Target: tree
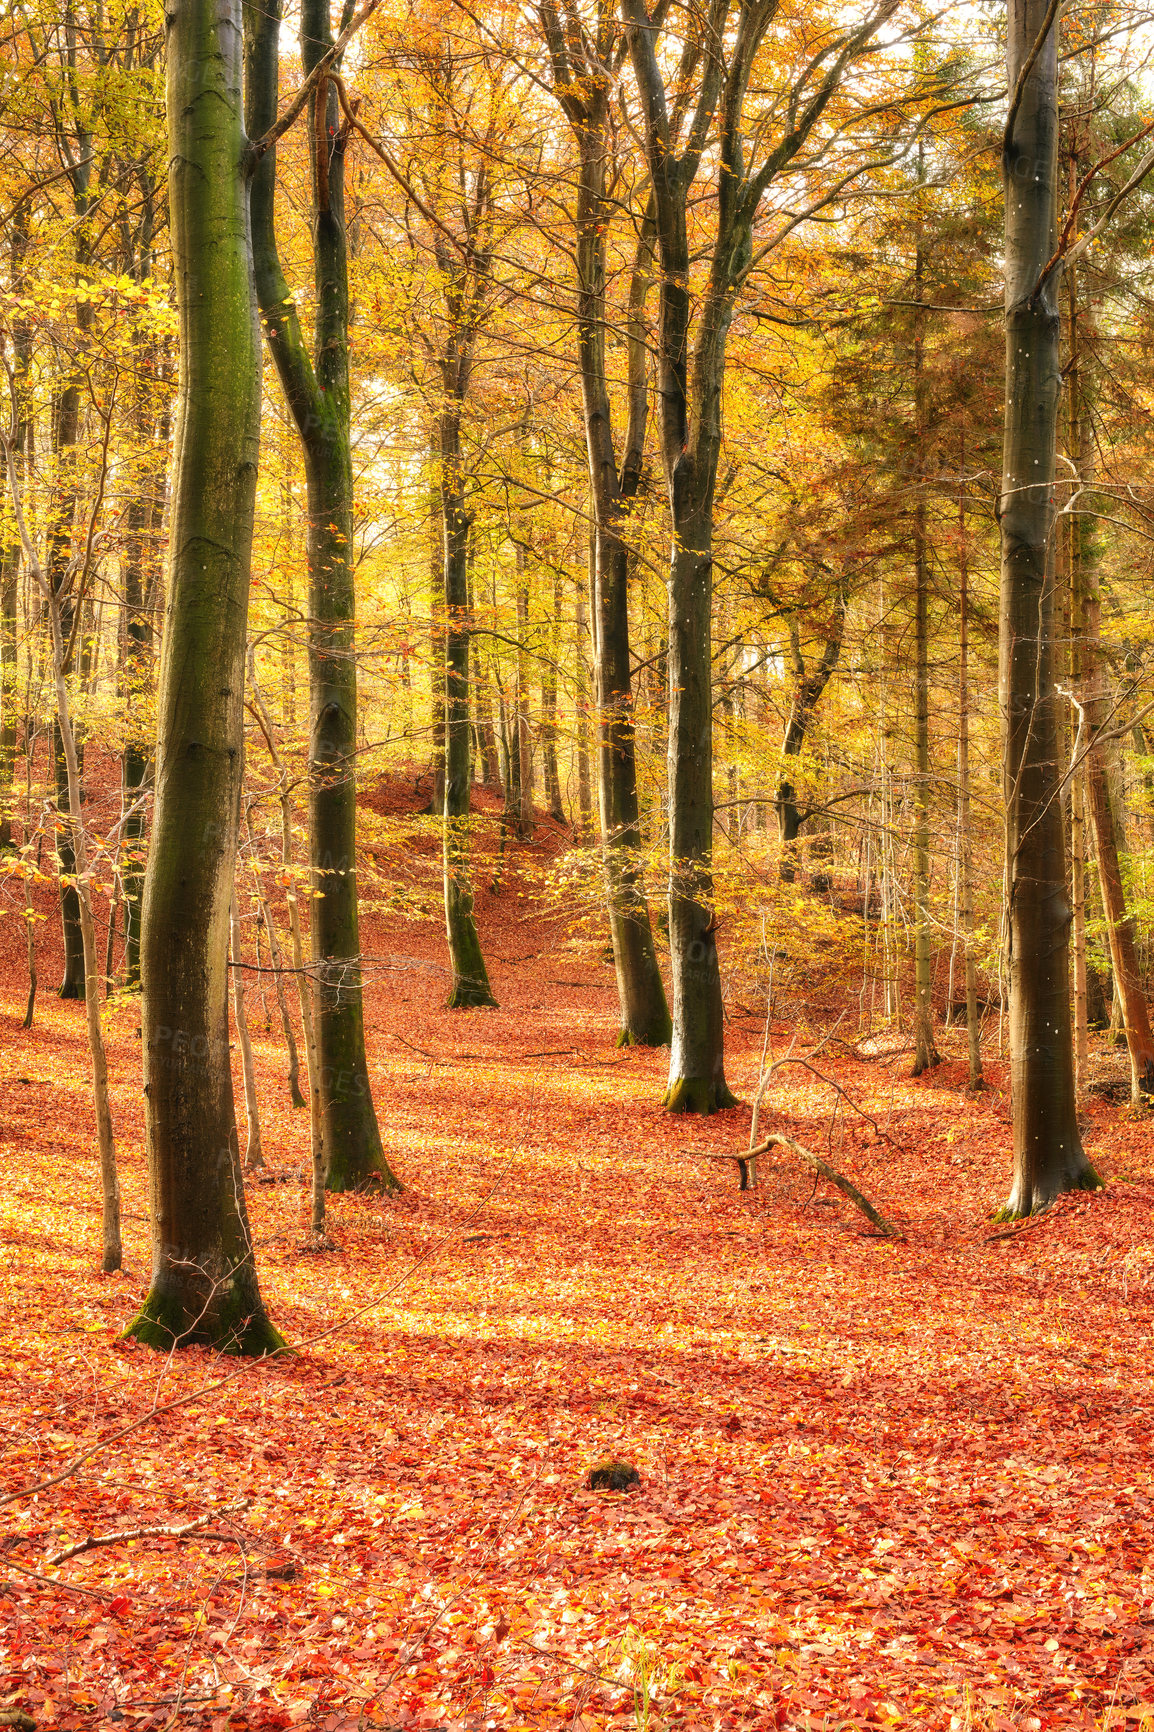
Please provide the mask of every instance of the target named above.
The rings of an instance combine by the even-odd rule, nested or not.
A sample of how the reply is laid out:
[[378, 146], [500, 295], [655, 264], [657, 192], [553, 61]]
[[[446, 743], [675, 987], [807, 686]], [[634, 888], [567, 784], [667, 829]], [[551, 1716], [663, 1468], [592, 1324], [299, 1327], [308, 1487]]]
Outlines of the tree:
[[[317, 968], [316, 1018], [327, 1184], [334, 1192], [373, 1186], [400, 1189], [385, 1156], [373, 1102], [365, 1050], [356, 855], [357, 688], [353, 554], [353, 475], [350, 437], [349, 300], [345, 203], [345, 152], [351, 121], [342, 121], [328, 0], [306, 0], [301, 11], [302, 62], [307, 76], [319, 71], [308, 97], [313, 258], [316, 307], [313, 354], [310, 360], [293, 299], [280, 264], [275, 227], [276, 145], [263, 153], [253, 172], [251, 202], [256, 282], [265, 333], [302, 444], [308, 489], [310, 740], [309, 804], [313, 950]], [[276, 120], [281, 5], [246, 6], [246, 119], [251, 136], [263, 136]]]
[[1003, 470], [999, 508], [1002, 551], [999, 696], [1004, 732], [1004, 793], [1006, 809], [1006, 883], [1010, 981], [1010, 1042], [1014, 1169], [1006, 1218], [1034, 1214], [1066, 1190], [1095, 1188], [1099, 1181], [1083, 1149], [1077, 1121], [1068, 971], [1070, 912], [1066, 886], [1057, 693], [1053, 673], [1056, 570], [1053, 499], [1060, 372], [1056, 202], [1057, 140], [1057, 7], [1046, 0], [1008, 0], [1006, 66], [1011, 97], [1004, 137], [1006, 394]]
[[599, 743], [598, 792], [608, 909], [621, 1018], [619, 1045], [665, 1045], [671, 1041], [672, 1025], [654, 943], [642, 869], [628, 607], [630, 565], [629, 516], [641, 483], [648, 416], [647, 357], [641, 311], [652, 274], [653, 231], [649, 212], [644, 215], [630, 277], [626, 430], [619, 463], [606, 358], [607, 316], [606, 291], [608, 240], [614, 202], [608, 193], [611, 162], [610, 105], [611, 79], [624, 58], [625, 44], [605, 0], [598, 5], [595, 36], [590, 40], [573, 3], [564, 5], [564, 24], [556, 6], [547, 2], [538, 9], [551, 60], [554, 90], [569, 120], [579, 155], [576, 224], [578, 358], [593, 510], [590, 576]]
[[166, 621], [160, 678], [155, 811], [145, 882], [141, 960], [146, 1125], [152, 1214], [153, 1276], [143, 1306], [126, 1333], [162, 1350], [197, 1343], [255, 1356], [285, 1347], [261, 1300], [240, 1166], [228, 1037], [228, 956], [243, 754], [245, 651], [260, 417], [260, 339], [249, 238], [248, 181], [241, 104], [241, 0], [174, 0], [167, 13], [167, 77], [172, 245], [180, 327], [180, 370]]
[[[666, 1105], [670, 1110], [709, 1112], [735, 1103], [724, 1077], [723, 1011], [712, 894], [712, 714], [711, 635], [714, 524], [728, 333], [739, 294], [757, 260], [864, 171], [861, 159], [839, 164], [836, 180], [797, 206], [755, 250], [754, 230], [765, 193], [810, 144], [809, 173], [822, 160], [822, 142], [814, 136], [846, 73], [897, 9], [896, 0], [885, 2], [850, 30], [827, 29], [816, 54], [807, 40], [794, 72], [774, 75], [778, 86], [753, 124], [745, 109], [760, 53], [777, 12], [776, 0], [715, 0], [690, 19], [673, 72], [671, 101], [658, 45], [666, 27], [650, 18], [643, 0], [622, 0], [622, 15], [641, 107], [641, 143], [650, 180], [660, 284], [657, 372], [661, 448], [671, 517], [669, 584], [669, 680], [670, 948], [673, 979], [673, 1033]], [[694, 190], [703, 159], [715, 166], [712, 233], [701, 242]], [[852, 122], [835, 128], [850, 157]], [[694, 263], [704, 250], [703, 283], [692, 282]], [[747, 135], [759, 140], [747, 160]]]

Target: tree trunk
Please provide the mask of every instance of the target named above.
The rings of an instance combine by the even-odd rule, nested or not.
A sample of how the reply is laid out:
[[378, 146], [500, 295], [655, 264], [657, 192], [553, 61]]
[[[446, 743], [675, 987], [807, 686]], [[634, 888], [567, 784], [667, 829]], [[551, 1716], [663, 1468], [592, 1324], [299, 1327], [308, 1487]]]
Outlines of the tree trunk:
[[[78, 491], [76, 467], [80, 428], [80, 383], [69, 378], [59, 395], [53, 419], [53, 439], [57, 468], [56, 489], [48, 538], [48, 582], [59, 609], [66, 676], [71, 673], [75, 617], [71, 566], [73, 533]], [[64, 1000], [81, 999], [85, 996], [85, 970], [79, 894], [73, 881], [76, 869], [71, 827], [67, 821], [69, 799], [67, 763], [59, 720], [53, 720], [51, 740], [56, 809], [59, 814], [57, 849], [61, 882], [60, 892], [64, 969], [58, 996]], [[77, 739], [78, 769], [83, 777], [83, 745]], [[85, 323], [90, 322], [90, 308], [82, 302], [85, 312]]]
[[300, 1073], [299, 1052], [294, 1028], [289, 1011], [284, 977], [285, 969], [282, 950], [270, 902], [262, 895], [260, 901], [260, 914], [268, 937], [270, 961], [274, 974], [275, 989], [288, 1058], [288, 1078], [291, 1104], [295, 1110], [309, 1105], [300, 1087]]
[[[308, 100], [316, 321], [312, 362], [304, 345], [297, 311], [280, 266], [274, 227], [276, 150], [267, 151], [253, 175], [251, 204], [257, 291], [270, 350], [302, 442], [308, 493], [307, 555], [309, 592], [311, 930], [317, 971], [316, 1020], [328, 1189], [400, 1188], [386, 1161], [373, 1103], [365, 1049], [356, 856], [357, 687], [348, 343], [349, 308], [344, 193], [345, 142], [334, 84], [322, 77]], [[258, 137], [275, 119], [278, 88], [280, 6], [246, 6], [246, 115], [250, 136]], [[332, 42], [327, 0], [305, 0], [301, 15], [302, 64], [308, 74]]]
[[1096, 1187], [1098, 1180], [1083, 1151], [1076, 1116], [1068, 954], [1071, 915], [1066, 890], [1057, 705], [1052, 672], [1052, 632], [1055, 609], [1054, 482], [1060, 363], [1056, 273], [1048, 268], [1056, 248], [1057, 28], [1053, 22], [1035, 55], [1048, 0], [1008, 0], [1007, 79], [1013, 93], [1031, 55], [1035, 56], [1010, 117], [1003, 155], [1006, 219], [1006, 414], [1000, 516], [1002, 552], [999, 693], [1004, 732], [1010, 992], [1010, 1041], [1014, 1159], [1013, 1185], [1004, 1213], [1009, 1218], [1033, 1214], [1068, 1189]]
[[544, 781], [550, 817], [557, 823], [565, 823], [565, 813], [562, 797], [558, 758], [557, 700], [558, 696], [557, 661], [560, 649], [560, 633], [562, 598], [562, 569], [558, 566], [554, 570], [553, 605], [547, 640], [547, 658], [542, 662], [541, 681], [541, 698], [542, 710], [541, 733]]
[[469, 864], [470, 757], [469, 742], [469, 654], [471, 635], [468, 601], [468, 548], [470, 522], [464, 508], [460, 470], [459, 411], [448, 403], [442, 410], [440, 444], [442, 517], [444, 525], [445, 683], [446, 746], [443, 834], [444, 897], [446, 929], [453, 979], [447, 1002], [448, 1009], [495, 1005], [473, 913], [473, 894]]
[[[653, 213], [647, 213], [637, 247], [630, 284], [627, 419], [622, 456], [618, 463], [606, 361], [606, 260], [612, 212], [606, 189], [611, 166], [609, 59], [615, 25], [608, 7], [600, 9], [596, 55], [563, 29], [554, 6], [545, 5], [541, 13], [549, 42], [555, 93], [572, 126], [580, 161], [576, 207], [578, 353], [591, 492], [590, 591], [598, 738], [598, 791], [603, 863], [621, 1021], [618, 1045], [666, 1045], [672, 1038], [672, 1025], [654, 943], [642, 865], [628, 607], [629, 548], [627, 538], [628, 515], [642, 480], [648, 405], [644, 303], [652, 279]], [[579, 779], [585, 767], [579, 754]]]
[[[17, 615], [21, 546], [18, 532], [14, 527], [0, 554], [0, 850], [13, 848], [12, 819], [18, 736], [17, 721], [18, 697]], [[31, 334], [26, 319], [16, 317], [12, 322], [13, 363], [12, 384], [16, 422], [13, 454], [18, 484], [23, 486], [29, 423], [23, 397], [31, 355]], [[10, 271], [14, 293], [22, 292], [25, 286], [27, 239], [27, 206], [22, 206], [12, 222], [10, 238]]]
[[[1154, 1091], [1154, 1042], [1137, 959], [1134, 922], [1127, 910], [1118, 829], [1111, 792], [1110, 748], [1097, 737], [1107, 726], [1111, 710], [1105, 665], [1101, 649], [1101, 612], [1098, 565], [1100, 538], [1091, 494], [1084, 513], [1074, 513], [1069, 536], [1072, 608], [1079, 631], [1083, 711], [1086, 801], [1092, 826], [1115, 988], [1115, 1000], [1121, 1012], [1131, 1064], [1132, 1102], [1138, 1105], [1143, 1091]], [[1088, 381], [1084, 374], [1081, 335], [1082, 316], [1074, 271], [1068, 277], [1070, 352], [1067, 376], [1071, 437], [1079, 483], [1084, 491], [1091, 487], [1095, 462], [1094, 436]], [[1085, 962], [1083, 937], [1082, 985], [1085, 992]], [[1075, 995], [1077, 999], [1077, 949]]]
[[228, 1037], [228, 952], [243, 751], [244, 664], [260, 418], [260, 341], [252, 274], [241, 106], [241, 21], [239, 0], [172, 0], [166, 18], [172, 260], [180, 323], [180, 372], [166, 627], [160, 678], [155, 812], [145, 886], [141, 953], [146, 1117], [153, 1224], [153, 1264], [150, 1291], [128, 1333], [163, 1350], [199, 1343], [255, 1356], [284, 1348], [260, 1296], [240, 1166]]
[[514, 708], [515, 744], [518, 765], [516, 823], [517, 834], [523, 838], [531, 837], [533, 830], [533, 745], [530, 712], [530, 681], [528, 643], [530, 628], [530, 574], [524, 543], [518, 538], [515, 549], [517, 635], [516, 672], [516, 696]]
[[[928, 422], [924, 358], [923, 316], [919, 307], [914, 309], [913, 358], [915, 495], [913, 505], [913, 546], [915, 574], [915, 815], [913, 840], [915, 923], [914, 1077], [941, 1063], [933, 1033], [931, 931], [929, 902], [930, 886], [929, 800], [931, 784], [929, 664], [929, 585], [924, 462]], [[922, 297], [924, 259], [919, 213], [913, 298], [920, 304]], [[919, 181], [923, 174], [923, 155], [919, 146], [918, 167]]]
[[[156, 505], [137, 496], [130, 499], [126, 512], [126, 542], [123, 566], [125, 637], [123, 684], [129, 702], [130, 726], [132, 713], [145, 697], [152, 680], [152, 618], [146, 601], [145, 564], [156, 541], [153, 532]], [[123, 885], [125, 929], [125, 986], [132, 991], [140, 987], [140, 943], [146, 825], [144, 807], [131, 811], [142, 795], [150, 767], [150, 751], [139, 733], [125, 744], [122, 763], [122, 791], [125, 808], [132, 813], [125, 820], [122, 838], [121, 880]]]
[[669, 581], [669, 777], [670, 855], [669, 927], [674, 1004], [669, 1080], [664, 1103], [670, 1111], [708, 1112], [737, 1104], [724, 1078], [724, 1019], [712, 892], [711, 855], [713, 817], [711, 644], [712, 566], [708, 528], [701, 515], [680, 508], [677, 474], [672, 486], [674, 548]]
[[[593, 804], [589, 741], [589, 671], [587, 653], [589, 633], [585, 586], [578, 580], [574, 619], [576, 670], [576, 746], [580, 835], [582, 841], [589, 842], [593, 833]], [[590, 582], [589, 588], [592, 593], [596, 538], [595, 530], [591, 523], [589, 554]]]
[[794, 693], [782, 743], [783, 766], [779, 775], [774, 800], [781, 844], [779, 875], [785, 883], [794, 881], [797, 869], [797, 840], [802, 824], [808, 815], [799, 807], [797, 790], [785, 768], [788, 759], [799, 757], [807, 740], [814, 711], [837, 667], [844, 638], [848, 601], [844, 578], [835, 589], [833, 600], [834, 614], [828, 627], [823, 653], [815, 666], [807, 668], [802, 649], [799, 621], [795, 613], [789, 623], [791, 654], [794, 677]]
[[264, 1168], [254, 1059], [247, 1016], [242, 968], [241, 929], [234, 891], [230, 916], [230, 927], [233, 970], [233, 1003], [237, 1042], [240, 1049], [247, 1125], [247, 1143], [244, 1164], [246, 1172]]
[[984, 1087], [977, 994], [976, 962], [974, 955], [974, 913], [971, 823], [969, 650], [969, 583], [967, 534], [964, 487], [965, 449], [963, 442], [959, 473], [962, 477], [959, 494], [959, 714], [958, 781], [960, 849], [959, 870], [960, 875], [959, 898], [964, 950], [965, 992], [970, 1089], [975, 1093]]

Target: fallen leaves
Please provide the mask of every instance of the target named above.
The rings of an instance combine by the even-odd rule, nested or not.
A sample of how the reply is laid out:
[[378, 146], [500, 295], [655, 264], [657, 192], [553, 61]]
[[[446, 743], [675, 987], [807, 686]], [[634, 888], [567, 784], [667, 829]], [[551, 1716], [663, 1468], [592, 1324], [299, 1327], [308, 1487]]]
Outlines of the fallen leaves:
[[[145, 1194], [137, 1124], [139, 1054], [126, 1019], [110, 1031], [129, 1225], [129, 1274], [94, 1274], [99, 1205], [82, 1089], [83, 1025], [77, 1009], [47, 1003], [36, 1031], [21, 1034], [20, 948], [4, 978], [0, 1145], [6, 1160], [3, 1225], [5, 1489], [14, 1493], [0, 1555], [0, 1699], [50, 1726], [528, 1728], [690, 1727], [1100, 1728], [1153, 1705], [1154, 1505], [1151, 1494], [1154, 1183], [1144, 1132], [1095, 1103], [1090, 1141], [1110, 1188], [992, 1240], [987, 1217], [1006, 1189], [1007, 1126], [990, 1103], [826, 1051], [821, 1062], [877, 1125], [843, 1113], [831, 1153], [902, 1230], [904, 1243], [864, 1238], [851, 1208], [786, 1159], [761, 1158], [758, 1188], [740, 1194], [729, 1165], [675, 1160], [685, 1132], [657, 1108], [664, 1055], [633, 1051], [606, 1068], [616, 1019], [610, 970], [577, 963], [552, 924], [527, 930], [523, 908], [495, 955], [540, 952], [529, 964], [494, 964], [503, 1008], [464, 1020], [440, 1009], [436, 933], [407, 922], [372, 921], [369, 945], [413, 955], [404, 1001], [374, 985], [367, 1008], [379, 1109], [405, 1195], [333, 1200], [328, 1256], [300, 1253], [308, 1199], [299, 1181], [251, 1188], [262, 1280], [275, 1319], [298, 1344], [346, 1321], [295, 1360], [235, 1370], [200, 1350], [169, 1361], [115, 1340], [145, 1281]], [[259, 1046], [265, 1142], [280, 1172], [302, 1163], [308, 1127], [288, 1106], [280, 1051]], [[762, 1106], [764, 1123], [826, 1152], [830, 1091], [783, 1074]], [[642, 1482], [626, 1493], [585, 1490], [589, 1464], [604, 1456], [636, 1462]], [[694, 1128], [701, 1147], [722, 1153], [749, 1139], [746, 1109]], [[760, 1029], [731, 1033], [729, 1072], [748, 1090], [756, 1074]], [[50, 1565], [81, 1536], [137, 1535]]]

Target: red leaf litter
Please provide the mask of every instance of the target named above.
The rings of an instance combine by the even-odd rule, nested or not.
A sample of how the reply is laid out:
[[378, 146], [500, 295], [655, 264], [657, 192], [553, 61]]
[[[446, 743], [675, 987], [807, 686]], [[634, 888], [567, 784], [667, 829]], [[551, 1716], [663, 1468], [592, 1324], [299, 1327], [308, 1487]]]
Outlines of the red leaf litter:
[[[1002, 1066], [987, 1094], [969, 1100], [957, 1036], [945, 1036], [949, 1062], [914, 1083], [904, 1054], [864, 1062], [831, 1045], [815, 1061], [877, 1125], [797, 1069], [775, 1077], [761, 1119], [822, 1154], [901, 1230], [879, 1238], [846, 1200], [780, 1150], [743, 1194], [732, 1163], [702, 1159], [748, 1146], [748, 1104], [702, 1123], [661, 1112], [665, 1054], [616, 1050], [613, 973], [596, 946], [573, 946], [565, 909], [539, 900], [539, 869], [564, 843], [543, 819], [533, 845], [509, 850], [498, 890], [477, 900], [499, 1011], [447, 1012], [434, 848], [413, 824], [409, 907], [367, 918], [369, 1062], [386, 1145], [405, 1192], [330, 1201], [331, 1254], [307, 1252], [306, 1116], [290, 1108], [273, 994], [252, 994], [266, 1156], [283, 1183], [248, 1186], [262, 1283], [272, 1316], [300, 1351], [294, 1358], [243, 1366], [198, 1350], [167, 1358], [117, 1339], [148, 1284], [137, 1001], [113, 999], [108, 1024], [125, 1207], [126, 1271], [101, 1278], [96, 1164], [82, 1007], [55, 999], [56, 922], [45, 886], [36, 1025], [21, 1032], [26, 983], [21, 922], [0, 922], [0, 1152], [3, 1156], [4, 1525], [0, 1539], [0, 1704], [55, 1728], [806, 1728], [1090, 1728], [1154, 1726], [1150, 1464], [1154, 1186], [1147, 1128], [1102, 1101], [1089, 1104], [1085, 1143], [1108, 1186], [1009, 1230], [989, 1218], [1008, 1191], [1009, 1132]], [[736, 1014], [727, 1033], [729, 1082], [751, 1100], [763, 1029]], [[585, 1489], [590, 1464], [609, 1454], [636, 1465], [641, 1486], [621, 1494]], [[385, 790], [365, 808], [368, 826], [404, 809], [404, 790]], [[772, 1038], [779, 1057], [799, 1030], [780, 1023]], [[54, 1562], [87, 1537], [109, 1542]], [[147, 1533], [200, 1522], [182, 1538]]]

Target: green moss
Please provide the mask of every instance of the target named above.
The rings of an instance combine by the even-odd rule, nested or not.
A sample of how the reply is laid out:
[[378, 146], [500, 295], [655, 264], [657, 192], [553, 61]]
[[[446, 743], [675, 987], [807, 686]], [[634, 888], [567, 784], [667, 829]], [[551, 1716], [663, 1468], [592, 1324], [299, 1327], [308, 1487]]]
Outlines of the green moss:
[[723, 1081], [715, 1083], [711, 1078], [679, 1078], [667, 1091], [662, 1103], [670, 1113], [697, 1113], [705, 1115], [738, 1105], [737, 1099]]
[[487, 984], [476, 980], [456, 980], [446, 1000], [446, 1009], [481, 1008], [498, 1008], [498, 1002]]
[[625, 1026], [621, 1029], [616, 1044], [619, 1049], [632, 1046], [655, 1048], [671, 1045], [672, 1036], [672, 1021], [667, 1009], [662, 1008], [662, 1012], [655, 1014], [649, 1025], [638, 1030]]
[[122, 1333], [121, 1339], [134, 1339], [160, 1352], [168, 1353], [180, 1347], [208, 1345], [226, 1354], [256, 1358], [293, 1351], [287, 1341], [275, 1327], [260, 1304], [254, 1309], [237, 1284], [233, 1284], [221, 1305], [197, 1316], [197, 1322], [190, 1328], [182, 1302], [175, 1295], [163, 1296], [150, 1291], [138, 1314]]

